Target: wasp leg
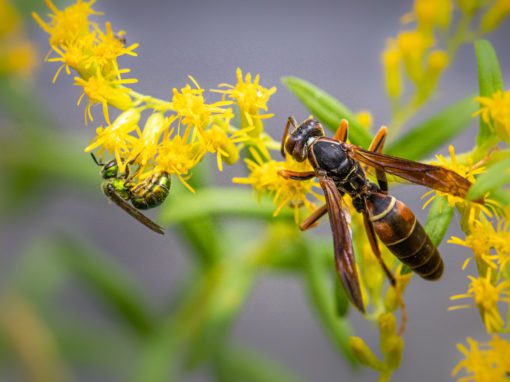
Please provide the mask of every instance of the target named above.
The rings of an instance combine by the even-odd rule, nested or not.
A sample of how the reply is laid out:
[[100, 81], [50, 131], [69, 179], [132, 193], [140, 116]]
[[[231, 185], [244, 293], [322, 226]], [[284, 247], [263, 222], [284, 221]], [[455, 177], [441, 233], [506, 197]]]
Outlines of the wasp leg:
[[302, 222], [299, 226], [300, 230], [304, 231], [315, 226], [319, 219], [323, 217], [327, 212], [327, 205], [325, 204], [315, 210], [311, 215]]
[[301, 181], [308, 180], [316, 176], [314, 171], [304, 172], [299, 172], [288, 170], [281, 170], [278, 172], [279, 176], [280, 176], [286, 179], [289, 179]]
[[290, 116], [285, 127], [281, 142], [281, 146], [280, 148], [281, 154], [285, 159], [285, 143], [288, 135], [288, 131], [291, 125], [295, 128], [294, 129], [297, 127], [297, 123], [296, 119], [292, 116]]
[[394, 276], [384, 262], [382, 258], [380, 250], [378, 245], [377, 240], [372, 222], [370, 221], [368, 213], [366, 209], [362, 211], [365, 228], [372, 250], [380, 264], [383, 270], [387, 276], [392, 286], [395, 287], [396, 285], [396, 280]]
[[348, 129], [349, 125], [347, 120], [346, 119], [342, 119], [337, 130], [334, 135], [334, 139], [342, 142], [346, 142], [348, 134]]
[[[387, 134], [387, 130], [386, 126], [382, 126], [374, 138], [370, 145], [369, 150], [370, 151], [378, 153], [382, 153], [382, 149], [383, 149]], [[384, 171], [376, 168], [376, 176], [380, 189], [383, 194], [388, 194], [388, 183], [386, 175]]]

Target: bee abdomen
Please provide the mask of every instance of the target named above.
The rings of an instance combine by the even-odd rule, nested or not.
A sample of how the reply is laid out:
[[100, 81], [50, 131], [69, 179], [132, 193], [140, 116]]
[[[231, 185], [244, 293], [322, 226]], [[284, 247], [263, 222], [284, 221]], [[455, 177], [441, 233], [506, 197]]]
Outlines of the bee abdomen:
[[136, 191], [136, 195], [132, 196], [131, 202], [136, 209], [144, 210], [156, 207], [162, 204], [168, 195], [170, 190], [171, 182], [170, 176], [166, 173], [161, 173], [152, 178], [138, 190]]
[[436, 247], [434, 246], [429, 237], [410, 209], [403, 203], [397, 200], [393, 197], [381, 194], [374, 194], [368, 201], [368, 205], [374, 228], [379, 238], [396, 257], [402, 262], [407, 265], [416, 273], [425, 279], [430, 280], [436, 280], [441, 277], [444, 267], [443, 262]]

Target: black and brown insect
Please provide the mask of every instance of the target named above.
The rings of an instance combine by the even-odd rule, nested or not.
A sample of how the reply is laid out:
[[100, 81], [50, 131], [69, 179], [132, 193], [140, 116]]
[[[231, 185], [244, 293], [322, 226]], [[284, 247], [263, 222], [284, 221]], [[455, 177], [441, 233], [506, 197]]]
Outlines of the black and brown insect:
[[[377, 238], [401, 261], [426, 280], [436, 280], [441, 277], [444, 267], [443, 262], [437, 249], [413, 213], [405, 204], [388, 194], [388, 184], [386, 173], [402, 178], [413, 183], [464, 198], [471, 185], [469, 181], [456, 173], [442, 167], [425, 164], [387, 155], [381, 153], [386, 139], [387, 131], [386, 127], [382, 127], [373, 140], [368, 150], [347, 143], [348, 122], [343, 119], [333, 138], [326, 137], [322, 125], [315, 119], [311, 118], [298, 125], [294, 117], [289, 117], [281, 143], [281, 152], [284, 157], [287, 153], [300, 163], [308, 159], [314, 170], [309, 172], [299, 172], [284, 170], [279, 173], [282, 177], [299, 181], [317, 177], [324, 192], [326, 203], [311, 214], [299, 227], [304, 231], [312, 226], [327, 213], [333, 235], [334, 253], [337, 272], [352, 302], [361, 312], [365, 311], [362, 298], [346, 211], [343, 207], [342, 197], [346, 194], [351, 197], [354, 208], [363, 215], [364, 225], [373, 251], [391, 283], [395, 286], [395, 278], [382, 260]], [[363, 165], [369, 166], [375, 169], [377, 184], [367, 178]]]

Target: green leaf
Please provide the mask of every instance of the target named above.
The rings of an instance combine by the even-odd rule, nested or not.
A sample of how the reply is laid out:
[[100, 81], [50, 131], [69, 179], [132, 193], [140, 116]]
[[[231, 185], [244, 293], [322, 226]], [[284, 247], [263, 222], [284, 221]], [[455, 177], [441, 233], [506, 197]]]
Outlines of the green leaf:
[[180, 326], [176, 318], [172, 316], [168, 318], [159, 329], [152, 334], [142, 345], [138, 361], [136, 365], [137, 369], [132, 378], [132, 382], [171, 382], [178, 381], [178, 369], [182, 361], [181, 354], [182, 337], [184, 336], [184, 331]]
[[282, 82], [308, 109], [314, 117], [315, 117], [329, 129], [335, 133], [341, 120], [345, 118], [349, 121], [349, 139], [354, 144], [366, 148], [370, 145], [372, 138], [370, 132], [359, 124], [354, 114], [343, 104], [321, 89], [310, 83], [302, 79], [295, 77], [283, 77]]
[[331, 282], [331, 269], [325, 260], [325, 256], [331, 256], [330, 250], [315, 245], [308, 247], [306, 251], [307, 266], [305, 267], [306, 273], [306, 280], [309, 294], [311, 301], [328, 336], [345, 357], [351, 364], [355, 364], [355, 358], [348, 343], [349, 338], [351, 335], [351, 328], [346, 317], [341, 318], [338, 314], [335, 298], [334, 286]]
[[[256, 197], [253, 191], [239, 188], [208, 188], [198, 190], [195, 194], [187, 193], [183, 193], [170, 198], [161, 208], [160, 220], [162, 224], [167, 225], [195, 219], [205, 216], [217, 215], [240, 216], [250, 218], [263, 218], [268, 219], [272, 217], [276, 207], [269, 198], [261, 198], [260, 203], [256, 201]], [[293, 217], [291, 209], [283, 209], [279, 216], [289, 218]]]
[[[434, 246], [438, 247], [442, 241], [446, 233], [454, 214], [454, 208], [448, 204], [446, 197], [438, 196], [430, 205], [428, 214], [424, 229], [430, 238]], [[403, 275], [413, 272], [407, 265], [404, 265], [400, 273]]]
[[144, 335], [150, 333], [153, 327], [153, 321], [146, 303], [147, 299], [142, 294], [131, 277], [120, 270], [118, 266], [109, 261], [77, 240], [63, 234], [60, 238], [60, 255], [65, 265], [76, 275], [90, 287], [105, 304], [128, 324], [137, 334]]
[[448, 204], [447, 198], [439, 196], [431, 203], [425, 226], [425, 230], [429, 236], [432, 242], [436, 247], [440, 245], [449, 226], [454, 214], [454, 208]]
[[[477, 40], [474, 45], [478, 64], [479, 95], [482, 97], [491, 97], [495, 92], [503, 90], [503, 80], [497, 55], [491, 43], [485, 40]], [[477, 145], [481, 145], [486, 139], [492, 135], [490, 127], [480, 118], [480, 126], [479, 133], [477, 137]]]
[[476, 200], [483, 197], [486, 193], [491, 193], [503, 186], [510, 184], [510, 158], [506, 158], [488, 168], [485, 173], [481, 174], [477, 179], [475, 184], [470, 189], [467, 196], [468, 200]]
[[240, 381], [247, 382], [291, 382], [300, 380], [290, 372], [278, 364], [272, 359], [252, 350], [237, 346], [227, 348], [227, 345], [225, 350], [220, 350], [218, 355], [215, 359], [215, 371], [217, 376], [217, 380], [224, 382], [236, 382]]
[[432, 154], [438, 149], [446, 143], [469, 127], [473, 112], [476, 112], [476, 104], [471, 97], [460, 101], [444, 109], [424, 122], [418, 125], [402, 136], [388, 147], [387, 153], [393, 155], [412, 160], [419, 160]]

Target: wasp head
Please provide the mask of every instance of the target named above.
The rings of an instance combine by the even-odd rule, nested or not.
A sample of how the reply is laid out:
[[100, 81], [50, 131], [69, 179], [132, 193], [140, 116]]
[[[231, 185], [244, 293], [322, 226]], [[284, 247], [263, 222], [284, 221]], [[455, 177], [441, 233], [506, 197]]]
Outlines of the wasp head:
[[285, 149], [296, 161], [301, 162], [306, 161], [309, 144], [311, 139], [317, 137], [321, 137], [325, 135], [323, 127], [318, 120], [311, 118], [306, 120], [297, 127], [291, 132], [289, 134], [285, 141]]

